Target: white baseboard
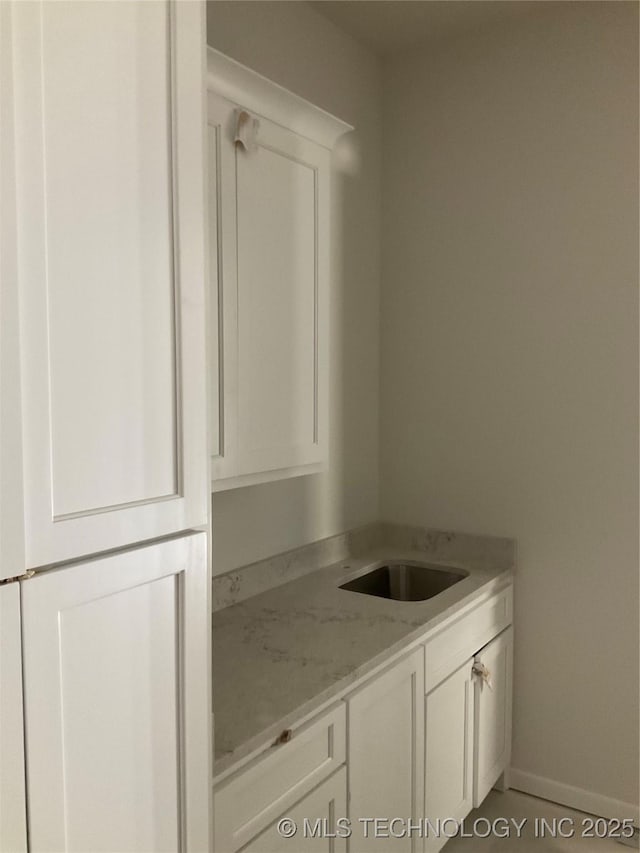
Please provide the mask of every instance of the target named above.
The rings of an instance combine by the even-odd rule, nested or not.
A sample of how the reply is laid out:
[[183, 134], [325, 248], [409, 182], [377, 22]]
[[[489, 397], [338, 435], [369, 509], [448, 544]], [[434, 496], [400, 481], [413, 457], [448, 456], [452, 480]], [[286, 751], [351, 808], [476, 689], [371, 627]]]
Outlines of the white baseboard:
[[631, 818], [637, 827], [640, 823], [640, 806], [635, 805], [611, 798], [576, 787], [532, 774], [512, 767], [509, 774], [509, 786], [513, 789], [590, 814], [608, 818], [614, 818], [622, 820]]

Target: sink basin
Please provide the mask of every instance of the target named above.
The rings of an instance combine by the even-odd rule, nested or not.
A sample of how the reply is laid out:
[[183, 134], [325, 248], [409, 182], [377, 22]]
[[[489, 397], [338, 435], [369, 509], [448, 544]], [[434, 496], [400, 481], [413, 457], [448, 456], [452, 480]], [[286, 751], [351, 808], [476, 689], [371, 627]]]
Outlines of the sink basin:
[[420, 601], [430, 599], [465, 578], [468, 573], [462, 570], [436, 566], [417, 562], [390, 562], [341, 585], [340, 589], [401, 601]]

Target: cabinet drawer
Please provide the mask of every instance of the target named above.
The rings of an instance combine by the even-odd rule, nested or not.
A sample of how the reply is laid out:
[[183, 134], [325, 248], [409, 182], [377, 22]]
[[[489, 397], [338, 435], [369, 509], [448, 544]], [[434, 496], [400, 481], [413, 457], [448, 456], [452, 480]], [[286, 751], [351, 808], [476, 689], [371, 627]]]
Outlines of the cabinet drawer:
[[[295, 805], [287, 810], [286, 816], [295, 823], [298, 829], [294, 837], [287, 839], [278, 832], [279, 818], [266, 829], [255, 839], [242, 849], [241, 853], [324, 853], [346, 853], [347, 839], [332, 836], [336, 831], [335, 821], [347, 815], [347, 778], [346, 767], [343, 767]], [[304, 832], [305, 820], [310, 827], [323, 827], [319, 833], [313, 834]]]
[[294, 732], [289, 743], [274, 747], [250, 765], [243, 768], [214, 790], [214, 825], [215, 849], [221, 853], [233, 853], [257, 835], [288, 808], [302, 798], [315, 786], [345, 762], [346, 707], [342, 703]]
[[512, 611], [513, 589], [511, 585], [496, 595], [485, 601], [443, 629], [426, 643], [425, 664], [425, 691], [428, 692], [512, 622]]

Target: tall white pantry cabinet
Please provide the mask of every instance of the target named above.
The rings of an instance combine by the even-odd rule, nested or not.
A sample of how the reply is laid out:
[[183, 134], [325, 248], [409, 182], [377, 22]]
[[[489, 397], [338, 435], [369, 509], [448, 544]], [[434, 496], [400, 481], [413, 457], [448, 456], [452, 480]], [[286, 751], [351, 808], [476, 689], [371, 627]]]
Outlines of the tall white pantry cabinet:
[[0, 2], [0, 275], [0, 851], [203, 851], [209, 849], [210, 747], [210, 651], [207, 537], [209, 488], [206, 424], [205, 299], [205, 59], [204, 4], [194, 2]]

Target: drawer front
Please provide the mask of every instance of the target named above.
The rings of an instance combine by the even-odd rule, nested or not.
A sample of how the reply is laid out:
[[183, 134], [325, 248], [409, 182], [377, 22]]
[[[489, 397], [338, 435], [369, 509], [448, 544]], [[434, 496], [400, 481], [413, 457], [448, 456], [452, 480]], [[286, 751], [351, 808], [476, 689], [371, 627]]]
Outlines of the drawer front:
[[[321, 784], [294, 806], [288, 809], [285, 816], [294, 822], [298, 830], [292, 838], [283, 837], [278, 831], [279, 818], [243, 849], [240, 853], [346, 853], [347, 845], [346, 838], [332, 836], [337, 833], [336, 820], [347, 817], [347, 776], [346, 767], [343, 767]], [[305, 832], [305, 822], [311, 831]]]
[[214, 790], [214, 827], [215, 849], [221, 853], [232, 853], [240, 848], [264, 829], [276, 818], [345, 762], [346, 710], [344, 703], [340, 703], [326, 713], [297, 730], [293, 730], [293, 737], [288, 743], [274, 747], [251, 764], [243, 768]]
[[427, 641], [425, 657], [425, 689], [427, 693], [492, 639], [512, 622], [513, 596], [513, 587], [509, 586], [452, 623]]

